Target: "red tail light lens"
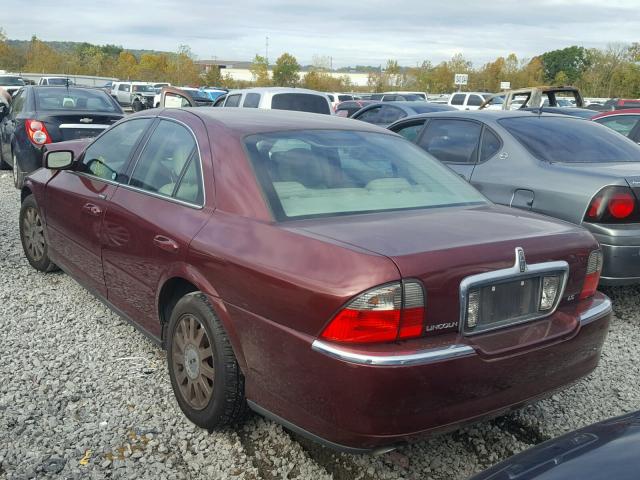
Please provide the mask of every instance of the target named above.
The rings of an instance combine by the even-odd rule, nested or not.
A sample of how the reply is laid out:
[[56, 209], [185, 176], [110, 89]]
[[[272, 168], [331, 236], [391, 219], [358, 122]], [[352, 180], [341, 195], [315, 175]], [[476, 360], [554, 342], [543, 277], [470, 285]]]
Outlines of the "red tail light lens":
[[595, 223], [628, 223], [640, 221], [640, 213], [638, 208], [636, 196], [629, 187], [618, 187], [610, 186], [603, 189], [595, 195], [590, 204], [585, 215], [584, 221]]
[[326, 340], [344, 343], [378, 343], [418, 337], [423, 334], [425, 313], [424, 302], [424, 293], [420, 283], [412, 281], [389, 284], [366, 291], [347, 304], [343, 309], [338, 312], [320, 336]]
[[26, 132], [31, 142], [36, 145], [42, 145], [46, 144], [51, 143], [51, 138], [45, 127], [44, 123], [36, 120], [26, 120], [25, 124]]
[[594, 295], [597, 289], [600, 277], [603, 261], [602, 252], [599, 250], [591, 252], [588, 259], [586, 274], [584, 284], [580, 295], [580, 299], [588, 298]]

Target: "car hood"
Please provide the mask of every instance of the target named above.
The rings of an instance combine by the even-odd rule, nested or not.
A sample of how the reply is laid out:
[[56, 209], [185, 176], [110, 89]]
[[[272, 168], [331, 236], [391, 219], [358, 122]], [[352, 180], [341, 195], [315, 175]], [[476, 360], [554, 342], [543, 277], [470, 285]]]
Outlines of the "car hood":
[[640, 411], [595, 424], [543, 443], [512, 457], [477, 475], [471, 480], [535, 480], [598, 479], [637, 480], [640, 467]]

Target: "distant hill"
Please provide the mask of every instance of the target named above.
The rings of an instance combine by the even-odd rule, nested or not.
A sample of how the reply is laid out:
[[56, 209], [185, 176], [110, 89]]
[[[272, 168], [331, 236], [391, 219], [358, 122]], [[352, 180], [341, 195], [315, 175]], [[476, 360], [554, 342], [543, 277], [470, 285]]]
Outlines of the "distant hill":
[[[75, 51], [79, 47], [86, 44], [86, 42], [58, 41], [47, 41], [39, 39], [48, 46], [60, 53], [70, 53]], [[170, 52], [141, 49], [126, 49], [120, 46], [114, 46], [113, 47], [121, 50], [125, 50], [130, 52], [138, 58], [144, 54], [170, 54], [175, 52]], [[29, 48], [30, 40], [12, 40], [8, 39], [7, 44], [15, 48], [25, 51]]]

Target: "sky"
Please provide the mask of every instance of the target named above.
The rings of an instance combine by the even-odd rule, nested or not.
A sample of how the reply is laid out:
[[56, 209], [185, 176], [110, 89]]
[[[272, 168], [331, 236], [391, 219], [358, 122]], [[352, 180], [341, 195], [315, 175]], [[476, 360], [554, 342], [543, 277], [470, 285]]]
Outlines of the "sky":
[[[0, 20], [0, 24], [9, 38], [27, 40], [34, 34], [42, 40], [83, 41], [99, 44], [117, 44], [126, 48], [174, 51], [182, 44], [189, 45], [197, 58], [249, 61], [257, 54], [265, 55], [265, 37], [269, 37], [268, 59], [273, 62], [282, 52], [290, 52], [302, 64], [310, 64], [315, 56], [332, 57], [334, 67], [386, 64], [387, 59], [395, 59], [405, 66], [415, 65], [427, 59], [436, 64], [460, 52], [477, 66], [513, 52], [520, 58], [528, 58], [547, 51], [574, 45], [603, 48], [610, 44], [640, 41], [640, 11], [637, 0], [492, 0], [451, 0], [447, 2], [423, 0], [350, 0], [325, 0], [313, 2], [286, 0], [259, 1], [255, 0], [225, 0], [213, 2], [204, 0], [111, 0], [107, 2], [87, 2], [83, 0], [1, 0], [2, 11], [12, 13]], [[45, 16], [33, 13], [46, 12]]]

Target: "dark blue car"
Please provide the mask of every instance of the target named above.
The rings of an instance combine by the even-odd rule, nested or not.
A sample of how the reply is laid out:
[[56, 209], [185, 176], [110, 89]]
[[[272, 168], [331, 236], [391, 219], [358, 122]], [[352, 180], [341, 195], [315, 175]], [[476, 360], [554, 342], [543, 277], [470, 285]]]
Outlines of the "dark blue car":
[[17, 189], [21, 187], [26, 175], [42, 166], [42, 148], [47, 144], [68, 140], [95, 137], [123, 117], [124, 113], [119, 105], [103, 89], [63, 86], [25, 86], [16, 92], [9, 107], [0, 107], [0, 168], [13, 170], [14, 183]]

